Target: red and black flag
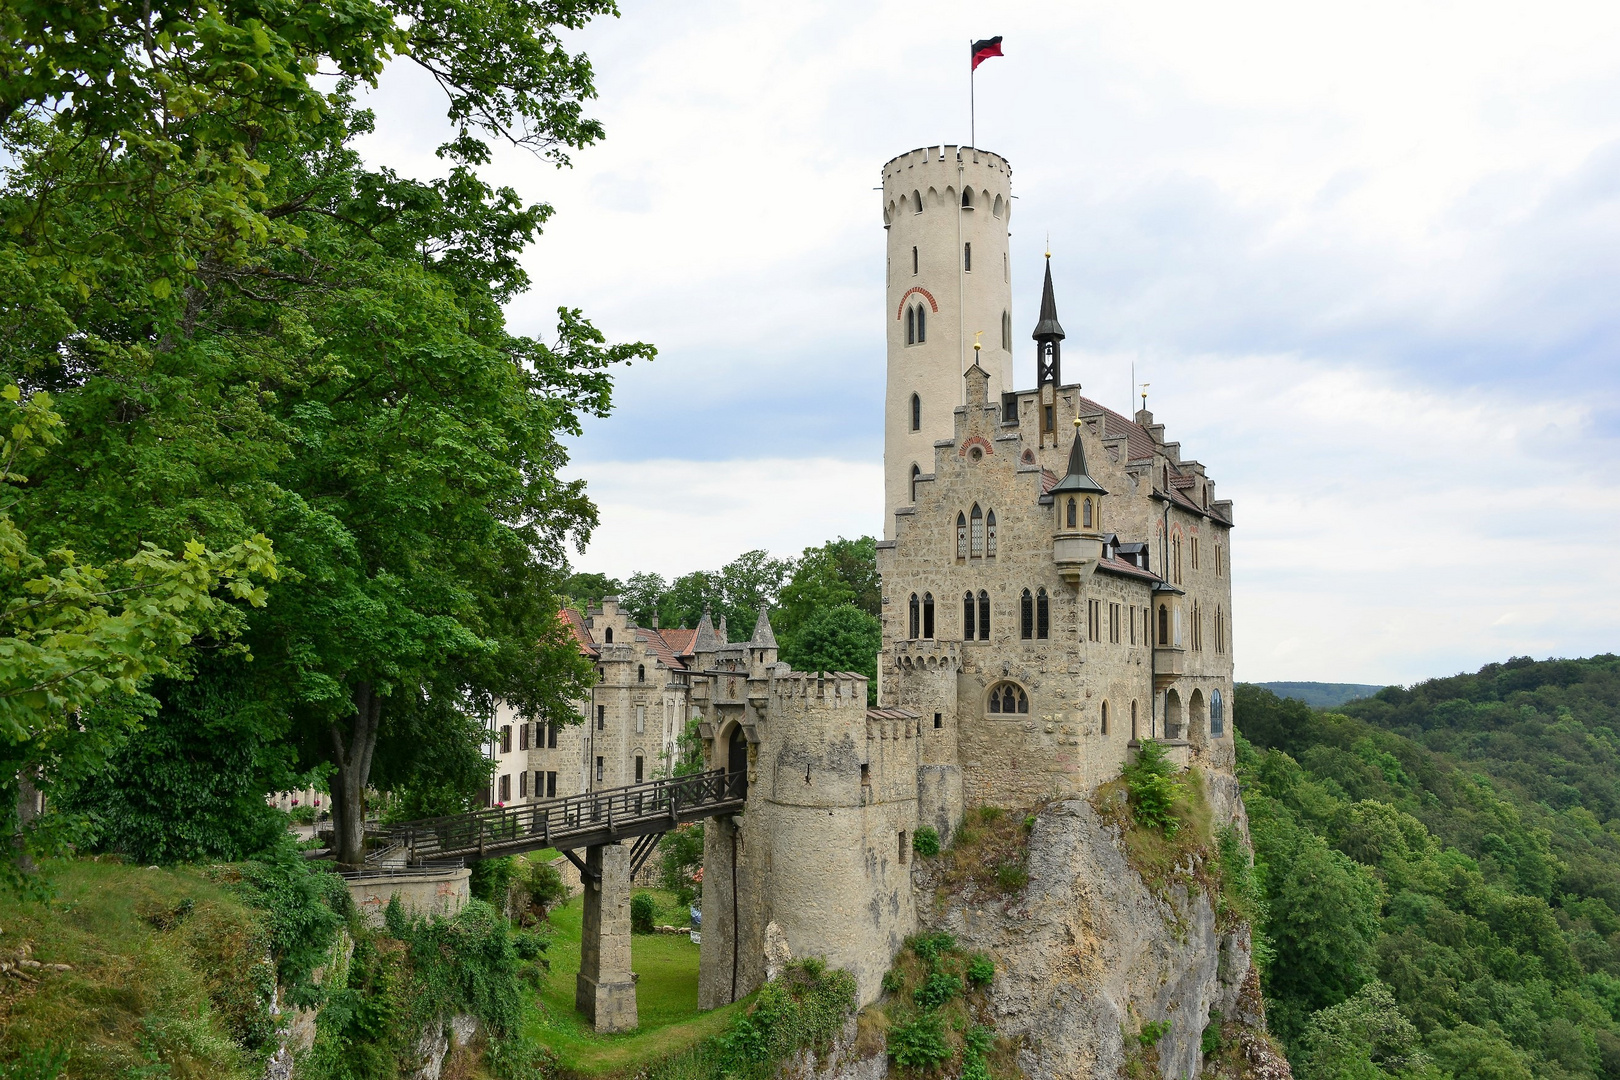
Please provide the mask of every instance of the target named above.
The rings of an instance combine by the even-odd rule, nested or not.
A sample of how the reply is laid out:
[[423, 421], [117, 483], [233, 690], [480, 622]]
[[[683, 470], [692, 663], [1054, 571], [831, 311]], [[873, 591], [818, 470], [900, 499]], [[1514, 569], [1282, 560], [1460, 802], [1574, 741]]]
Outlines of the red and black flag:
[[971, 58], [972, 66], [970, 70], [975, 71], [982, 62], [988, 58], [1004, 56], [1001, 49], [1002, 36], [998, 36], [988, 39], [974, 41], [971, 46]]

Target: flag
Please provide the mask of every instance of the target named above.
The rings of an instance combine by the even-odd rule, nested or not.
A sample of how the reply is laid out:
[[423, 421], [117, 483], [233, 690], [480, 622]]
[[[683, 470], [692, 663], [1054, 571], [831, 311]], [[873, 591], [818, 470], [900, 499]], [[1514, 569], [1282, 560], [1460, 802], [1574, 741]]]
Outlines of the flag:
[[981, 62], [992, 57], [999, 57], [1004, 55], [1001, 50], [1002, 36], [998, 36], [988, 39], [974, 41], [971, 46], [972, 66], [970, 70], [975, 71]]

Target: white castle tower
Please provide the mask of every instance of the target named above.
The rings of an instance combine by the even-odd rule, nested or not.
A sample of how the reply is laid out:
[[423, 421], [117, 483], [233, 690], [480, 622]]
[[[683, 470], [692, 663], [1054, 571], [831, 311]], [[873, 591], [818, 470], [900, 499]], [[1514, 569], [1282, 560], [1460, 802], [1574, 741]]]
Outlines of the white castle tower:
[[912, 476], [932, 472], [935, 441], [953, 437], [954, 409], [963, 404], [964, 372], [975, 362], [974, 343], [982, 345], [976, 361], [990, 376], [991, 401], [1014, 389], [1008, 227], [1011, 205], [1009, 163], [998, 155], [970, 147], [936, 146], [899, 155], [883, 168], [884, 227], [887, 231], [887, 377], [885, 423], [885, 539], [893, 536], [895, 510], [912, 504]]

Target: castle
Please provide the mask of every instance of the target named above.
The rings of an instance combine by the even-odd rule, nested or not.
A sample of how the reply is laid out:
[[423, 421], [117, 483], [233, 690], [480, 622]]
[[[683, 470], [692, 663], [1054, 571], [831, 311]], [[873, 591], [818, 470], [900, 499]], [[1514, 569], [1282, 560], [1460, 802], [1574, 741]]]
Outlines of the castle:
[[1048, 259], [1034, 338], [1033, 387], [1016, 389], [1008, 237], [1011, 168], [1003, 158], [979, 149], [938, 145], [896, 157], [883, 167], [883, 224], [888, 236], [884, 539], [877, 550], [883, 586], [879, 708], [867, 708], [867, 679], [852, 672], [796, 673], [781, 663], [765, 613], [747, 642], [731, 643], [709, 623], [681, 631], [636, 628], [611, 599], [587, 614], [565, 612], [582, 650], [597, 660], [599, 679], [579, 727], [521, 729], [520, 748], [501, 736], [524, 790], [492, 792], [501, 800], [558, 796], [635, 782], [668, 762], [687, 718], [698, 720], [708, 767], [747, 772], [747, 811], [709, 821], [705, 836], [700, 1006], [717, 1007], [754, 991], [769, 975], [770, 956], [818, 954], [855, 975], [863, 1004], [876, 998], [889, 961], [916, 926], [909, 867], [916, 830], [927, 826], [947, 840], [973, 805], [1022, 807], [1067, 794], [1085, 794], [1116, 775], [1142, 738], [1164, 741], [1177, 761], [1229, 775], [1234, 758], [1226, 710], [1232, 694], [1230, 556], [1232, 505], [1144, 408], [1129, 419], [1090, 400], [1062, 376], [1062, 330]]

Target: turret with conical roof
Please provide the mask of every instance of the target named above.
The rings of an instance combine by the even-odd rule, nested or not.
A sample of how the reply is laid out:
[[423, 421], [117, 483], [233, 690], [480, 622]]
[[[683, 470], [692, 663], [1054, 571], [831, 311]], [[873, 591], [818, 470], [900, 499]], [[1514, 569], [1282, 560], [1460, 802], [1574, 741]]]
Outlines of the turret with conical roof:
[[750, 648], [763, 648], [774, 649], [779, 647], [768, 617], [767, 611], [763, 606], [759, 613], [750, 643]]
[[706, 606], [699, 623], [692, 648], [694, 653], [712, 653], [718, 648], [720, 641], [717, 636], [709, 609]]

